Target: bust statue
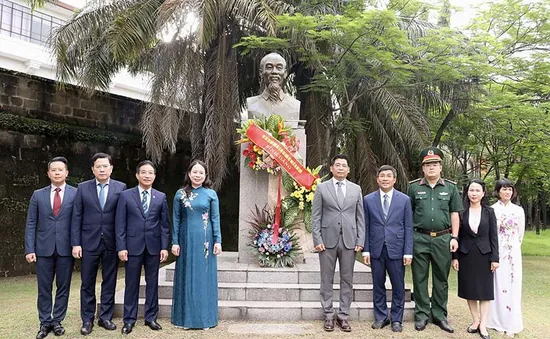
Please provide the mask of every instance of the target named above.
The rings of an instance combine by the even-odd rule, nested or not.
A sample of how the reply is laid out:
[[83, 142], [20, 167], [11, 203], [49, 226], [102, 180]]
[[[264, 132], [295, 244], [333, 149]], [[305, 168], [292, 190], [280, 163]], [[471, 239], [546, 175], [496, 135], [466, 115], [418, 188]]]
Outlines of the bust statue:
[[300, 101], [286, 94], [283, 89], [287, 74], [287, 65], [285, 60], [279, 53], [270, 53], [263, 57], [260, 63], [261, 83], [262, 94], [247, 98], [248, 114], [248, 119], [255, 118], [277, 114], [281, 115], [285, 121], [299, 121]]

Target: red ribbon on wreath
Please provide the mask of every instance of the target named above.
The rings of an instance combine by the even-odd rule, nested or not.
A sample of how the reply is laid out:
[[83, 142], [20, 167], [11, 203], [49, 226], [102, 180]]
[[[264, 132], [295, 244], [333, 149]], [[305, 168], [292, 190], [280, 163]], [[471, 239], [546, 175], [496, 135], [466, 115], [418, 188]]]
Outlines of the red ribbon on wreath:
[[[316, 179], [294, 156], [286, 147], [285, 145], [276, 139], [267, 132], [252, 122], [246, 131], [246, 135], [250, 141], [260, 147], [271, 156], [271, 158], [275, 161], [300, 185], [310, 190]], [[275, 211], [274, 232], [272, 240], [273, 244], [277, 243], [281, 216], [281, 188], [282, 182], [281, 177], [281, 173], [279, 173], [277, 202]]]

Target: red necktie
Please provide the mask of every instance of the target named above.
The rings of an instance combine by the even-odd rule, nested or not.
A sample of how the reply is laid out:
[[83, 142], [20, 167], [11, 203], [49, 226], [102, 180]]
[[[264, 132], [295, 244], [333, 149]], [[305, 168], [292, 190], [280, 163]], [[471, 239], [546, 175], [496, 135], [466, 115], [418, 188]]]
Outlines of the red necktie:
[[59, 214], [61, 207], [61, 198], [59, 193], [61, 190], [60, 188], [56, 188], [55, 191], [56, 192], [54, 197], [53, 204], [53, 212], [54, 216], [57, 216]]

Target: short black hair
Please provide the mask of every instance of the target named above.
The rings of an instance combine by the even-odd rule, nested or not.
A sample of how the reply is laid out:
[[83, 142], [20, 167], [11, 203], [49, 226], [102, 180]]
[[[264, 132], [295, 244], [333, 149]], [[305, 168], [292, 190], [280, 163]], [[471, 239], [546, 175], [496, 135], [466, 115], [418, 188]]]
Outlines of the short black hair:
[[395, 168], [389, 165], [382, 165], [377, 171], [377, 178], [381, 172], [387, 171], [391, 171], [393, 174], [394, 178], [397, 178], [397, 172]]
[[66, 169], [68, 169], [68, 161], [65, 157], [59, 156], [52, 158], [48, 163], [48, 170], [53, 162], [61, 162], [65, 164]]
[[149, 165], [153, 167], [155, 173], [156, 175], [156, 168], [153, 162], [149, 160], [143, 160], [137, 165], [136, 170], [136, 174], [139, 173], [139, 172], [142, 166]]
[[330, 166], [331, 165], [332, 167], [337, 159], [341, 159], [346, 160], [346, 161], [349, 165], [349, 160], [347, 156], [348, 155], [340, 154], [336, 154], [331, 160]]
[[94, 165], [96, 160], [101, 159], [108, 159], [110, 165], [112, 165], [112, 159], [110, 155], [105, 153], [100, 152], [95, 154], [94, 154], [91, 160], [92, 162], [92, 166]]
[[495, 186], [494, 192], [494, 196], [495, 196], [500, 199], [499, 193], [502, 188], [506, 188], [508, 187], [512, 188], [513, 191], [511, 199], [513, 199], [517, 196], [517, 192], [515, 187], [511, 180], [507, 178], [502, 178], [498, 180], [497, 179]]

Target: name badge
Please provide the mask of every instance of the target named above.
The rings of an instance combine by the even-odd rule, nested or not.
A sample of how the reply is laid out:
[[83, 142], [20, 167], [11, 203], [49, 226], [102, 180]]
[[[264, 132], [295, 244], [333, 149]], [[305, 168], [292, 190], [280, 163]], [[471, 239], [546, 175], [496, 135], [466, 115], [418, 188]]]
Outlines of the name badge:
[[426, 194], [426, 192], [424, 191], [420, 191], [415, 193], [419, 194]]

